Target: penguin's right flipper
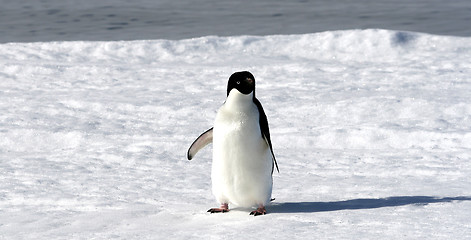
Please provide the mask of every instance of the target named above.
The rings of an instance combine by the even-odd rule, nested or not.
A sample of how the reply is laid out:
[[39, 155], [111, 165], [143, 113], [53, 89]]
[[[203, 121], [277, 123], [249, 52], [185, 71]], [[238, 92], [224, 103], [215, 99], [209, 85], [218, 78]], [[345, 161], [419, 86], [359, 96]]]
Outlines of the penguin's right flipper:
[[192, 144], [188, 150], [187, 155], [188, 160], [190, 160], [195, 156], [198, 151], [207, 145], [212, 142], [213, 136], [213, 128], [210, 128], [199, 136]]

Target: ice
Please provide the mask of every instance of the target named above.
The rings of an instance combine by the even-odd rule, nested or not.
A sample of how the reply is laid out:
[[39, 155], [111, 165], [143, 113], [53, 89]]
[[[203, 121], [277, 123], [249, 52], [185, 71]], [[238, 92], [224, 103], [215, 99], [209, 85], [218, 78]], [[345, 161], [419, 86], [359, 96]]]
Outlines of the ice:
[[[248, 238], [277, 239], [465, 239], [471, 237], [471, 162], [471, 79], [471, 38], [440, 36], [410, 32], [371, 29], [323, 32], [314, 34], [222, 37], [211, 36], [181, 40], [120, 41], [112, 42], [57, 42], [0, 44], [0, 239], [189, 239], [244, 239]], [[212, 126], [216, 111], [225, 100], [227, 79], [234, 71], [251, 70], [257, 81], [257, 96], [263, 105], [269, 121], [273, 145], [280, 169], [274, 176], [273, 202], [267, 207], [268, 215], [251, 217], [247, 209], [236, 208], [227, 214], [208, 214], [205, 210], [217, 206], [210, 188], [211, 145], [199, 152], [192, 161], [186, 160], [186, 150], [198, 135]]]

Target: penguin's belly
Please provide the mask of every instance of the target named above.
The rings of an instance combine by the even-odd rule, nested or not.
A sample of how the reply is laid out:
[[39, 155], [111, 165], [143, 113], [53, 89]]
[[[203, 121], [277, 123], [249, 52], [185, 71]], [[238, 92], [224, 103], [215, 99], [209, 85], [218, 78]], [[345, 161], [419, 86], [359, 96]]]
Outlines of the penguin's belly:
[[272, 187], [272, 157], [268, 145], [262, 137], [258, 121], [258, 115], [252, 115], [240, 114], [227, 118], [227, 113], [226, 115], [218, 113], [213, 130], [213, 150], [212, 183], [213, 193], [220, 203], [230, 203], [238, 206], [245, 207], [257, 206], [261, 204], [266, 205], [269, 201], [271, 197]]

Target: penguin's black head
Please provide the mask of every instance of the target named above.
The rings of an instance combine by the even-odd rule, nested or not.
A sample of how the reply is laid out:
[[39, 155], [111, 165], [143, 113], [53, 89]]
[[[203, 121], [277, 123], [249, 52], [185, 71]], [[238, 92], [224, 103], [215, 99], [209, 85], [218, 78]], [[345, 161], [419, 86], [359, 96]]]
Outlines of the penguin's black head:
[[246, 95], [251, 93], [252, 91], [254, 94], [254, 98], [255, 96], [255, 79], [253, 75], [249, 72], [248, 71], [244, 71], [242, 72], [237, 72], [232, 74], [229, 79], [227, 89], [227, 95], [229, 95], [230, 91], [235, 88], [236, 89], [241, 93]]

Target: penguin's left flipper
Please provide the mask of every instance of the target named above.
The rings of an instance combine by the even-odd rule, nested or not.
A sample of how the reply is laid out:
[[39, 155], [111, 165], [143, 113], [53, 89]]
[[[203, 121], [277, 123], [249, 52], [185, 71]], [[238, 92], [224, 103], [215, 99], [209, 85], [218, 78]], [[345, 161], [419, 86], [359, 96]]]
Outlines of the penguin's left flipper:
[[187, 155], [188, 160], [191, 160], [196, 154], [199, 150], [203, 148], [210, 143], [212, 143], [213, 135], [213, 128], [210, 128], [199, 136], [192, 144], [188, 150]]
[[268, 122], [266, 115], [261, 104], [258, 99], [254, 98], [254, 104], [256, 105], [259, 112], [259, 123], [262, 137], [263, 137], [270, 149], [272, 156], [273, 164], [272, 169], [272, 173], [274, 169], [276, 166], [277, 171], [279, 172], [278, 164], [277, 163], [273, 150], [272, 144], [271, 142], [269, 129]]

